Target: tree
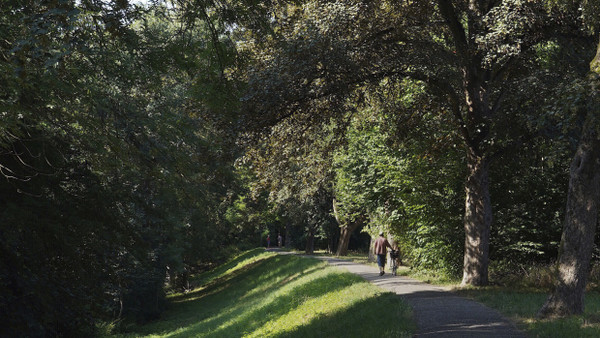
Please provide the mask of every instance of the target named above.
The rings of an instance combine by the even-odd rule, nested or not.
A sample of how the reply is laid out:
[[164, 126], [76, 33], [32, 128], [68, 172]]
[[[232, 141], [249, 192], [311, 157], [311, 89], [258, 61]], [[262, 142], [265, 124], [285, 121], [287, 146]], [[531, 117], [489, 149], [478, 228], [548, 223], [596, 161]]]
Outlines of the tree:
[[[261, 140], [251, 139], [242, 162], [256, 175], [256, 181], [250, 185], [254, 196], [258, 196], [263, 192], [267, 192], [270, 205], [282, 218], [297, 226], [304, 228], [309, 243], [322, 226], [329, 223], [332, 210], [332, 183], [333, 171], [330, 164], [334, 147], [337, 141], [335, 130], [340, 127], [334, 123], [325, 123], [318, 125], [303, 126], [300, 115], [272, 127], [270, 134], [260, 134], [252, 136]], [[323, 200], [329, 195], [329, 202], [324, 204]], [[306, 250], [311, 251], [312, 245], [307, 245]]]
[[[600, 81], [600, 43], [597, 44], [595, 56], [591, 62], [587, 78], [583, 80], [586, 98], [580, 108], [585, 119], [582, 128], [578, 146], [570, 167], [570, 176], [564, 224], [557, 267], [557, 280], [553, 291], [538, 313], [540, 317], [563, 316], [584, 313], [584, 298], [598, 218], [600, 199], [600, 100], [598, 96]], [[592, 19], [587, 23], [592, 25], [597, 24], [596, 10], [600, 3], [593, 1], [582, 3], [584, 19], [588, 14]]]
[[[224, 69], [233, 62], [232, 44], [216, 39], [198, 22], [184, 22], [173, 7], [156, 7], [152, 10], [131, 5], [127, 1], [3, 2], [1, 9], [0, 76], [5, 84], [0, 89], [0, 107], [6, 118], [0, 121], [1, 224], [0, 259], [1, 317], [7, 321], [0, 334], [10, 336], [28, 335], [83, 336], [93, 335], [97, 322], [126, 319], [142, 321], [155, 318], [165, 309], [165, 273], [183, 274], [183, 268], [208, 266], [221, 258], [224, 251], [221, 233], [226, 224], [220, 207], [227, 196], [233, 150], [231, 120], [237, 100], [236, 83], [223, 77]], [[217, 110], [214, 93], [221, 93]]]
[[346, 255], [351, 235], [357, 228], [367, 226], [376, 230], [390, 230], [390, 218], [399, 218], [404, 211], [402, 200], [405, 196], [403, 192], [407, 189], [406, 178], [402, 176], [405, 171], [403, 160], [398, 153], [386, 145], [390, 136], [383, 131], [380, 120], [381, 113], [366, 109], [353, 115], [351, 122], [346, 132], [347, 146], [339, 149], [334, 156], [334, 166], [336, 175], [334, 187], [335, 196], [334, 203], [335, 218], [341, 228], [339, 243], [337, 249], [336, 255]]
[[303, 6], [275, 10], [274, 23], [277, 42], [265, 49], [267, 56], [262, 56], [250, 76], [249, 111], [266, 123], [275, 123], [300, 112], [319, 118], [342, 114], [345, 99], [361, 100], [357, 88], [377, 86], [383, 80], [408, 78], [421, 82], [443, 108], [438, 113], [450, 113], [454, 118], [454, 133], [461, 136], [465, 152], [466, 166], [464, 224], [465, 240], [462, 284], [487, 285], [490, 235], [492, 212], [489, 190], [489, 166], [503, 146], [510, 146], [513, 142], [501, 139], [506, 133], [499, 126], [510, 120], [509, 111], [503, 109], [514, 93], [510, 89], [526, 80], [537, 45], [548, 38], [546, 33], [558, 24], [540, 3], [517, 1], [447, 1], [399, 3], [381, 0], [343, 2], [309, 1]]

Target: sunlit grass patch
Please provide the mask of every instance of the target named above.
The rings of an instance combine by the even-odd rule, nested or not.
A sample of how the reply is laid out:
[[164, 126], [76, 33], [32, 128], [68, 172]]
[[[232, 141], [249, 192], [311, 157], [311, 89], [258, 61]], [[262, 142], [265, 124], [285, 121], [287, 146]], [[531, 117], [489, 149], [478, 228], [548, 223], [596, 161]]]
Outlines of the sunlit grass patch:
[[171, 296], [171, 308], [160, 321], [143, 326], [136, 327], [124, 336], [131, 337], [145, 336], [150, 337], [304, 337], [335, 336], [352, 337], [376, 336], [409, 337], [415, 329], [409, 308], [397, 295], [386, 293], [357, 276], [330, 266], [319, 260], [291, 255], [280, 255], [253, 250], [252, 254], [245, 254], [210, 273], [202, 276], [203, 284], [193, 292]]
[[262, 248], [257, 248], [255, 249], [244, 252], [230, 260], [226, 263], [217, 267], [213, 270], [202, 273], [192, 278], [193, 283], [196, 285], [206, 285], [216, 280], [225, 276], [230, 276], [239, 269], [248, 269], [251, 265], [276, 254], [275, 253], [266, 251]]
[[[393, 335], [389, 336], [410, 337], [414, 328], [409, 320], [410, 312], [408, 308], [399, 306], [400, 301], [397, 296], [387, 293], [382, 293], [366, 283], [362, 282], [338, 290], [325, 293], [318, 297], [304, 299], [301, 304], [284, 315], [273, 319], [265, 323], [262, 327], [247, 335], [249, 337], [282, 336], [311, 337], [319, 336], [328, 337], [342, 336], [347, 337], [368, 337], [375, 333], [376, 336], [388, 336], [385, 332], [392, 333], [386, 329], [393, 328]], [[387, 320], [378, 318], [385, 310], [394, 312]], [[404, 321], [405, 325], [394, 325], [397, 320], [400, 324]]]

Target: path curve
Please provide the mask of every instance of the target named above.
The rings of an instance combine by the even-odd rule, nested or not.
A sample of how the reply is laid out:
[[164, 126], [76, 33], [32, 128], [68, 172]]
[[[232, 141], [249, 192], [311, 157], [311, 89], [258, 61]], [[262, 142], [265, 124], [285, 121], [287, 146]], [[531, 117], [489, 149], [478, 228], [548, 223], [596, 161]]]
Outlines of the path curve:
[[330, 257], [314, 256], [317, 258], [326, 261], [331, 265], [340, 267], [358, 275], [378, 286], [402, 296], [407, 303], [412, 307], [417, 326], [417, 331], [414, 337], [422, 338], [437, 337], [451, 338], [480, 337], [512, 337], [525, 338], [526, 336], [516, 328], [514, 324], [504, 317], [498, 312], [480, 303], [457, 295], [446, 288], [425, 283], [404, 276], [393, 276], [387, 273], [383, 276], [379, 276], [378, 267], [355, 263], [350, 261]]

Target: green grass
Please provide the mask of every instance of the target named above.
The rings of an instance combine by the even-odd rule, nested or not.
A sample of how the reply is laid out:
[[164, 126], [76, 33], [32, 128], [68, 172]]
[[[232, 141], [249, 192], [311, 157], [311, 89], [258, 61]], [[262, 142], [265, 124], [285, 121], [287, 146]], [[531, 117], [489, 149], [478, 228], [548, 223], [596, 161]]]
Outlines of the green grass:
[[600, 337], [600, 294], [596, 292], [586, 292], [586, 309], [584, 314], [580, 316], [574, 316], [567, 318], [543, 320], [536, 318], [536, 314], [543, 304], [548, 296], [547, 292], [531, 288], [525, 289], [500, 287], [484, 287], [468, 289], [456, 290], [457, 294], [474, 299], [501, 312], [508, 318], [512, 320], [530, 337]]
[[277, 255], [258, 248], [244, 253], [226, 264], [210, 272], [197, 277], [195, 281], [200, 287], [186, 294], [169, 295], [170, 308], [159, 321], [142, 326], [130, 327], [127, 332], [115, 337], [364, 337], [371, 336], [394, 337], [410, 337], [415, 329], [410, 308], [396, 295], [381, 290], [357, 276], [330, 266], [316, 259], [289, 255]]
[[511, 278], [506, 279], [510, 282], [502, 286], [476, 287], [460, 288], [460, 280], [454, 280], [435, 275], [420, 272], [408, 271], [407, 276], [429, 283], [450, 287], [459, 295], [473, 299], [499, 311], [506, 317], [512, 321], [529, 337], [554, 337], [558, 338], [569, 337], [600, 337], [600, 293], [593, 291], [586, 292], [586, 309], [584, 314], [580, 316], [573, 316], [568, 318], [540, 319], [536, 318], [537, 313], [544, 303], [549, 295], [547, 283], [548, 281], [536, 275], [532, 276], [516, 273]]
[[[526, 275], [515, 273], [512, 277], [507, 279], [509, 283], [502, 287], [459, 288], [460, 280], [454, 280], [430, 273], [414, 271], [406, 267], [400, 267], [397, 274], [411, 277], [431, 284], [442, 285], [453, 288], [456, 293], [465, 297], [471, 298], [499, 311], [513, 322], [530, 337], [600, 337], [600, 293], [596, 291], [586, 291], [586, 309], [583, 315], [566, 318], [541, 320], [536, 318], [536, 314], [542, 306], [549, 294], [547, 289], [548, 279], [542, 271], [535, 274], [535, 268]], [[343, 257], [355, 262], [365, 264], [375, 264], [366, 262], [366, 254]]]

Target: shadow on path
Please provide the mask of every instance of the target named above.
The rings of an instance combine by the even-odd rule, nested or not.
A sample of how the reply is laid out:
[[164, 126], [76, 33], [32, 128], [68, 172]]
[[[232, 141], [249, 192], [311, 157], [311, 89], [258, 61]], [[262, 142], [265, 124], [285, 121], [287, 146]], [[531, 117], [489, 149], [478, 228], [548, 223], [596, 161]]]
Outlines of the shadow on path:
[[427, 284], [407, 277], [386, 275], [380, 277], [377, 267], [354, 263], [349, 261], [330, 257], [315, 257], [328, 262], [330, 265], [342, 267], [360, 276], [378, 286], [402, 296], [407, 303], [412, 307], [418, 329], [414, 337], [514, 337], [525, 338], [524, 334], [517, 329], [514, 324], [504, 317], [498, 312], [475, 301], [458, 296], [449, 290], [443, 287]]

